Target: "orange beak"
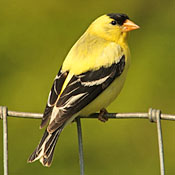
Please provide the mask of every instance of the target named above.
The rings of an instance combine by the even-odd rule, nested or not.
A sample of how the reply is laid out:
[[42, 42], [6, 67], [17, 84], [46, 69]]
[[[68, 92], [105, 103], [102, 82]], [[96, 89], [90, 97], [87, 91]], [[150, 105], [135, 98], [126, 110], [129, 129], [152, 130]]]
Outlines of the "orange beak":
[[123, 32], [127, 32], [133, 30], [141, 28], [133, 22], [127, 19], [123, 24], [122, 26], [122, 30]]

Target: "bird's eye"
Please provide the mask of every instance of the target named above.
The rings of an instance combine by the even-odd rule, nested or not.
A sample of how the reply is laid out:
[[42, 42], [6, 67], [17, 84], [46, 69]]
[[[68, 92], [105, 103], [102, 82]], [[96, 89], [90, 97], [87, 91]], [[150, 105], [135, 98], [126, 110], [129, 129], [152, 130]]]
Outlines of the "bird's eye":
[[111, 23], [112, 25], [116, 25], [117, 23], [114, 19]]

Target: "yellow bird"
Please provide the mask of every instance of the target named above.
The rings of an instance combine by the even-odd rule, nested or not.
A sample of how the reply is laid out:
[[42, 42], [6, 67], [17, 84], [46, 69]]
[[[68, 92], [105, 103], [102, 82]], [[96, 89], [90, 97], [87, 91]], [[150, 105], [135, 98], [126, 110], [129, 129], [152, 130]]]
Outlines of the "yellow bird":
[[69, 52], [63, 63], [63, 64], [55, 78], [48, 99], [40, 127], [41, 129], [50, 121], [39, 144], [28, 160], [29, 163], [39, 159], [44, 166], [50, 166], [52, 161], [54, 150], [59, 136], [65, 126], [72, 121], [79, 115], [85, 116], [100, 110], [99, 120], [106, 121], [103, 115], [107, 112], [105, 109], [117, 96], [120, 92], [123, 86], [130, 63], [129, 48], [128, 49], [127, 38], [128, 32], [139, 28], [139, 26], [132, 22], [126, 14], [112, 13], [101, 16], [96, 19], [74, 45]]

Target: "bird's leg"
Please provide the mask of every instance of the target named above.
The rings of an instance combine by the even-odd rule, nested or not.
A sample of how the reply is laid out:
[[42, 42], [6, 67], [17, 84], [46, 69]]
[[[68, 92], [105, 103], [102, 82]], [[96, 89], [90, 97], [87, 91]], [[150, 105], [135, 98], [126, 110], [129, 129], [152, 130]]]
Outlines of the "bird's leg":
[[104, 122], [108, 121], [108, 118], [104, 116], [107, 112], [108, 113], [106, 109], [104, 108], [103, 107], [100, 111], [98, 118], [100, 121]]

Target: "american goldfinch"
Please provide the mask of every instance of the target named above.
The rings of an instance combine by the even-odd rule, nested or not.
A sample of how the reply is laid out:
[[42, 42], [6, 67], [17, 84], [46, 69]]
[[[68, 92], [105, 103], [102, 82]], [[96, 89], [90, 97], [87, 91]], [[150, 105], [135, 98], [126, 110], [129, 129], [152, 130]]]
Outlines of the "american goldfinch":
[[44, 166], [50, 166], [52, 161], [54, 150], [59, 136], [65, 126], [72, 121], [79, 115], [85, 116], [95, 112], [101, 110], [100, 114], [105, 113], [105, 109], [117, 96], [122, 89], [130, 62], [129, 51], [127, 43], [127, 38], [128, 32], [139, 28], [139, 26], [132, 22], [126, 14], [113, 13], [102, 16], [96, 19], [74, 45], [69, 52], [63, 63], [63, 64], [55, 78], [49, 96], [40, 127], [41, 129], [50, 121], [39, 144], [30, 157], [29, 156], [28, 162], [32, 162], [39, 159]]

